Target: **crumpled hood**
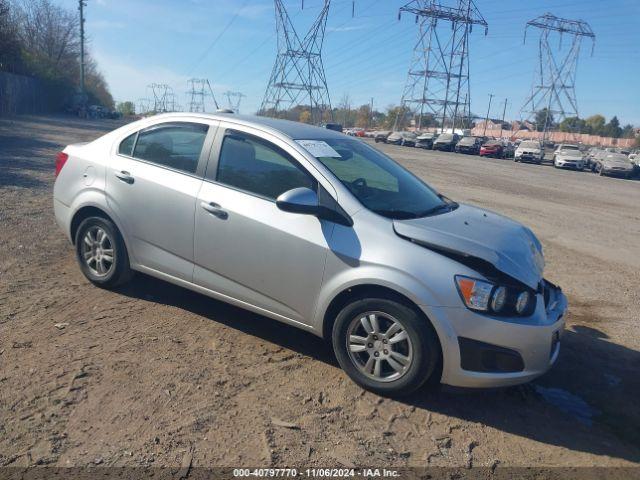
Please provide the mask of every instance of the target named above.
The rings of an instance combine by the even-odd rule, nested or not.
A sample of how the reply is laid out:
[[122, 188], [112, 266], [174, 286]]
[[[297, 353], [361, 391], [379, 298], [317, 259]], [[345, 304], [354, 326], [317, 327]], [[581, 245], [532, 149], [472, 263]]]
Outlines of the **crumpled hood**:
[[434, 216], [415, 219], [393, 221], [394, 229], [396, 233], [434, 250], [478, 258], [490, 263], [498, 270], [520, 281], [533, 289], [537, 288], [543, 277], [544, 263], [541, 244], [531, 230], [519, 223], [498, 214], [478, 208], [461, 204], [458, 208], [450, 212]]

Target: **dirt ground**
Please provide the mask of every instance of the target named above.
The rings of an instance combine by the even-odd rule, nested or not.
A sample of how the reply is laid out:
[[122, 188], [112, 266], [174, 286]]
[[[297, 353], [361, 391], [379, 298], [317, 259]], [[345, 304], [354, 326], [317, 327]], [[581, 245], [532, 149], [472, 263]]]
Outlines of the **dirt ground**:
[[55, 224], [51, 205], [55, 155], [65, 144], [90, 140], [118, 125], [112, 121], [83, 121], [61, 117], [0, 119], [0, 466], [135, 466], [459, 466], [639, 466], [640, 452], [640, 183], [533, 165], [384, 145], [380, 147], [450, 198], [488, 208], [523, 221], [535, 231], [545, 246], [548, 279], [563, 286], [571, 304], [559, 363], [546, 375], [527, 386], [489, 391], [423, 390], [401, 401], [382, 398], [357, 388], [339, 368], [327, 344], [309, 334], [140, 274], [129, 286], [113, 292], [96, 289], [85, 280], [75, 262], [73, 250]]

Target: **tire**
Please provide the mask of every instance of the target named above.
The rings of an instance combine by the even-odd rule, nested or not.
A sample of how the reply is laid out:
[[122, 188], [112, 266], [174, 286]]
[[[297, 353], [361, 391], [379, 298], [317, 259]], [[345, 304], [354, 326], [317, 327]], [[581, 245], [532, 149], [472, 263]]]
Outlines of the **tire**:
[[100, 288], [111, 289], [125, 283], [131, 279], [132, 271], [130, 267], [128, 253], [120, 232], [110, 220], [100, 217], [89, 217], [83, 221], [78, 228], [75, 238], [76, 256], [82, 272], [89, 281]]
[[[406, 395], [421, 387], [433, 374], [441, 356], [439, 343], [435, 332], [429, 322], [409, 307], [388, 299], [365, 298], [353, 302], [344, 307], [337, 317], [333, 327], [332, 340], [334, 351], [340, 366], [354, 382], [363, 388], [382, 395], [395, 396]], [[395, 342], [388, 342], [384, 335], [396, 322], [401, 328], [389, 337], [394, 339], [406, 332], [406, 337]], [[368, 334], [365, 323], [368, 323], [370, 331], [373, 324], [377, 324], [378, 328]], [[349, 341], [354, 335], [361, 339], [348, 346]], [[369, 373], [365, 373], [366, 365], [372, 364]], [[370, 315], [375, 315], [376, 322], [371, 322]], [[350, 349], [359, 347], [363, 350], [354, 352]], [[376, 376], [376, 365], [380, 366]]]

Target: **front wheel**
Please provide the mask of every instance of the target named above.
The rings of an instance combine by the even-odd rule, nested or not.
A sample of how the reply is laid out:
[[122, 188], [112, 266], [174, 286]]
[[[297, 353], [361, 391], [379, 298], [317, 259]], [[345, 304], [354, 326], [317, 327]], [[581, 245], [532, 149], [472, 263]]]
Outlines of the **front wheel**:
[[89, 217], [83, 221], [78, 228], [75, 238], [76, 256], [82, 272], [89, 281], [102, 288], [113, 288], [128, 281], [132, 277], [127, 250], [121, 235], [117, 228], [110, 220], [100, 217]]
[[386, 299], [374, 299], [370, 298], [356, 301], [348, 305], [337, 315], [332, 334], [332, 343], [339, 364], [354, 382], [366, 389], [382, 395], [405, 395], [414, 391], [424, 384], [434, 373], [440, 356], [440, 349], [436, 334], [427, 319], [405, 305]]

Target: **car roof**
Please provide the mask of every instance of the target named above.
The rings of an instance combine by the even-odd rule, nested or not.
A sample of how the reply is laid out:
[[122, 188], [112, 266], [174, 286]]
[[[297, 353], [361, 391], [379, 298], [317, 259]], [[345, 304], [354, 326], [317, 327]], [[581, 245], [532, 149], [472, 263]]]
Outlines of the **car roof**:
[[302, 140], [309, 140], [333, 138], [340, 139], [345, 139], [345, 135], [339, 132], [332, 130], [292, 121], [252, 115], [243, 115], [232, 113], [180, 113], [176, 112], [157, 115], [151, 118], [159, 120], [177, 117], [183, 118], [188, 117], [195, 119], [223, 120], [247, 126], [273, 130], [285, 135], [293, 139]]

